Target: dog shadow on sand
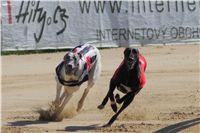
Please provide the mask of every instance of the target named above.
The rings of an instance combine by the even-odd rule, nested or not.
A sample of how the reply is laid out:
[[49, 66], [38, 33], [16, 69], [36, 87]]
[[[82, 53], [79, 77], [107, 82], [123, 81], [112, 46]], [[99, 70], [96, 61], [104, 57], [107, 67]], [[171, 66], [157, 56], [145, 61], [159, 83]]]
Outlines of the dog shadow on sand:
[[194, 119], [185, 121], [174, 124], [168, 126], [158, 130], [152, 133], [176, 133], [188, 128], [194, 126], [198, 124], [200, 124], [200, 118], [196, 118]]
[[[198, 124], [200, 124], [200, 118], [196, 118], [194, 119], [185, 121], [174, 124], [168, 126], [153, 132], [154, 133], [176, 133], [188, 128], [194, 126]], [[103, 126], [99, 124], [92, 124], [94, 125], [78, 126], [68, 126], [63, 130], [61, 131], [75, 132], [82, 131], [97, 130], [101, 128], [103, 128]]]
[[19, 120], [21, 121], [7, 122], [9, 123], [5, 125], [8, 126], [23, 126], [37, 124], [45, 124], [49, 123], [49, 121], [37, 120]]
[[[92, 124], [94, 125], [80, 126], [69, 126], [67, 127], [63, 130], [56, 130], [59, 131], [68, 131], [72, 132], [83, 131], [96, 130], [103, 127], [101, 126], [103, 125], [97, 124]], [[44, 124], [48, 124], [49, 122], [53, 122], [52, 121], [36, 120], [21, 120], [19, 121], [9, 122], [4, 126], [25, 126], [29, 125]]]
[[67, 126], [63, 131], [73, 132], [82, 131], [96, 130], [102, 127], [102, 125], [98, 124], [92, 124], [94, 125], [80, 126]]
[[[194, 119], [193, 119], [177, 123], [173, 124], [158, 130], [157, 130], [152, 133], [176, 133], [188, 128], [194, 126], [198, 124], [200, 124], [200, 118], [196, 118]], [[59, 131], [64, 131], [75, 132], [82, 131], [97, 130], [103, 127], [101, 124], [91, 124], [93, 125], [79, 126], [68, 126], [64, 128], [66, 129], [62, 130], [56, 130]], [[51, 121], [35, 120], [20, 120], [22, 121], [8, 122], [8, 126], [23, 126], [35, 124], [46, 124], [50, 122]]]

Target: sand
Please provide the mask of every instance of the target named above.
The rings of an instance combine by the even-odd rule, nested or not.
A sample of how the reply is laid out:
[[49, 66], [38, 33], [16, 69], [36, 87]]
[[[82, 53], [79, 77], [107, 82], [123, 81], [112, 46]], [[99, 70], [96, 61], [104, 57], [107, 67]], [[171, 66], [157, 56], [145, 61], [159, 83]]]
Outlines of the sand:
[[1, 127], [3, 133], [25, 133], [30, 132], [39, 133], [48, 132], [52, 133], [73, 132], [114, 132], [157, 133], [170, 132], [195, 133], [200, 132], [200, 89], [199, 64], [200, 54], [199, 56], [200, 45], [178, 45], [174, 46], [150, 46], [138, 47], [141, 53], [146, 57], [148, 64], [146, 72], [147, 83], [143, 89], [135, 98], [129, 107], [121, 114], [117, 120], [111, 127], [103, 128], [101, 126], [107, 123], [110, 118], [114, 114], [110, 107], [110, 103], [107, 104], [104, 110], [98, 110], [97, 107], [101, 102], [108, 91], [109, 81], [115, 70], [123, 59], [123, 48], [101, 49], [102, 61], [102, 73], [100, 78], [89, 93], [85, 101], [84, 106], [80, 113], [76, 113], [76, 107], [86, 85], [82, 85], [80, 90], [75, 94], [65, 108], [64, 114], [66, 117], [60, 122], [40, 121], [37, 111], [40, 108], [48, 108], [48, 104], [54, 100], [56, 92], [55, 88], [56, 84], [54, 79], [55, 69], [56, 65], [62, 60], [65, 52], [39, 54], [19, 55], [14, 55], [2, 56], [2, 123]]

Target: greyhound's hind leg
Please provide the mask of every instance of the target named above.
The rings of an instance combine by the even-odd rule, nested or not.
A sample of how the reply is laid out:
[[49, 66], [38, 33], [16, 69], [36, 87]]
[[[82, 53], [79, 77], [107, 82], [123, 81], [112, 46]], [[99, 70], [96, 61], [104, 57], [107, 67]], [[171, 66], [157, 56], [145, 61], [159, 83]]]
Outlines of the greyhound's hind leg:
[[135, 95], [133, 94], [135, 93], [129, 93], [131, 94], [127, 94], [127, 97], [124, 102], [122, 106], [118, 112], [114, 115], [106, 125], [103, 126], [107, 127], [105, 126], [111, 126], [115, 120], [116, 120], [118, 116], [122, 111], [128, 107], [133, 100]]

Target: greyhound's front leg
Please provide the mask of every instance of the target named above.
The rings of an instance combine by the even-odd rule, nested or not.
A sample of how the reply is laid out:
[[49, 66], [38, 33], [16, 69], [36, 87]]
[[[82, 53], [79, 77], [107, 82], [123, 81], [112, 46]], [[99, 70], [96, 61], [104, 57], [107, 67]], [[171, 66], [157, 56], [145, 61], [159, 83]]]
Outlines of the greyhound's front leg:
[[107, 102], [108, 102], [108, 101], [110, 97], [111, 102], [111, 106], [113, 111], [116, 112], [117, 112], [117, 105], [116, 105], [113, 92], [114, 92], [116, 86], [116, 82], [114, 80], [110, 80], [110, 86], [108, 92], [106, 96], [103, 100], [102, 102], [98, 107], [98, 109], [103, 109]]
[[63, 100], [66, 95], [66, 94], [65, 90], [60, 97], [60, 104], [61, 104]]
[[109, 99], [109, 94], [107, 94], [103, 100], [102, 102], [97, 108], [101, 110], [101, 108], [102, 110], [108, 101]]
[[65, 93], [64, 98], [64, 100], [61, 104], [57, 109], [55, 114], [56, 116], [57, 117], [63, 110], [65, 106], [71, 98], [72, 97], [72, 93], [69, 93], [65, 92], [64, 95]]
[[85, 89], [83, 94], [81, 98], [78, 103], [77, 112], [79, 112], [83, 106], [84, 101], [86, 97], [87, 96], [90, 89], [91, 88], [93, 88], [91, 87], [95, 84], [94, 83], [90, 83], [86, 89]]
[[81, 98], [78, 103], [77, 111], [78, 113], [81, 109], [83, 105], [85, 99], [90, 89], [91, 88], [86, 88], [84, 91], [84, 92]]
[[62, 85], [61, 85], [58, 83], [57, 82], [56, 89], [56, 97], [54, 102], [56, 106], [59, 106], [61, 102], [60, 100], [60, 96]]

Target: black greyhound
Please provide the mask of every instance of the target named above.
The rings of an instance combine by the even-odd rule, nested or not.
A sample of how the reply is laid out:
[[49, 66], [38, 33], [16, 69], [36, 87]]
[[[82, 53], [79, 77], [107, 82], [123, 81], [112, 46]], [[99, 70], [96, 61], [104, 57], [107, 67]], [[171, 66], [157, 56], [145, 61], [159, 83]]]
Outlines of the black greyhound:
[[[97, 107], [102, 110], [108, 101], [109, 98], [111, 102], [111, 107], [115, 114], [105, 126], [111, 126], [118, 116], [124, 109], [128, 107], [133, 100], [135, 96], [143, 87], [145, 83], [146, 82], [144, 73], [146, 68], [147, 63], [144, 57], [140, 54], [139, 53], [138, 49], [130, 48], [126, 48], [124, 51], [124, 59], [120, 65], [115, 72], [113, 76], [110, 81], [109, 91], [108, 92], [101, 104]], [[117, 94], [115, 96], [115, 98], [113, 93], [115, 89], [116, 88], [120, 91], [125, 94], [121, 99], [120, 96], [121, 95]], [[118, 112], [116, 101], [119, 104], [123, 103], [121, 107]]]

